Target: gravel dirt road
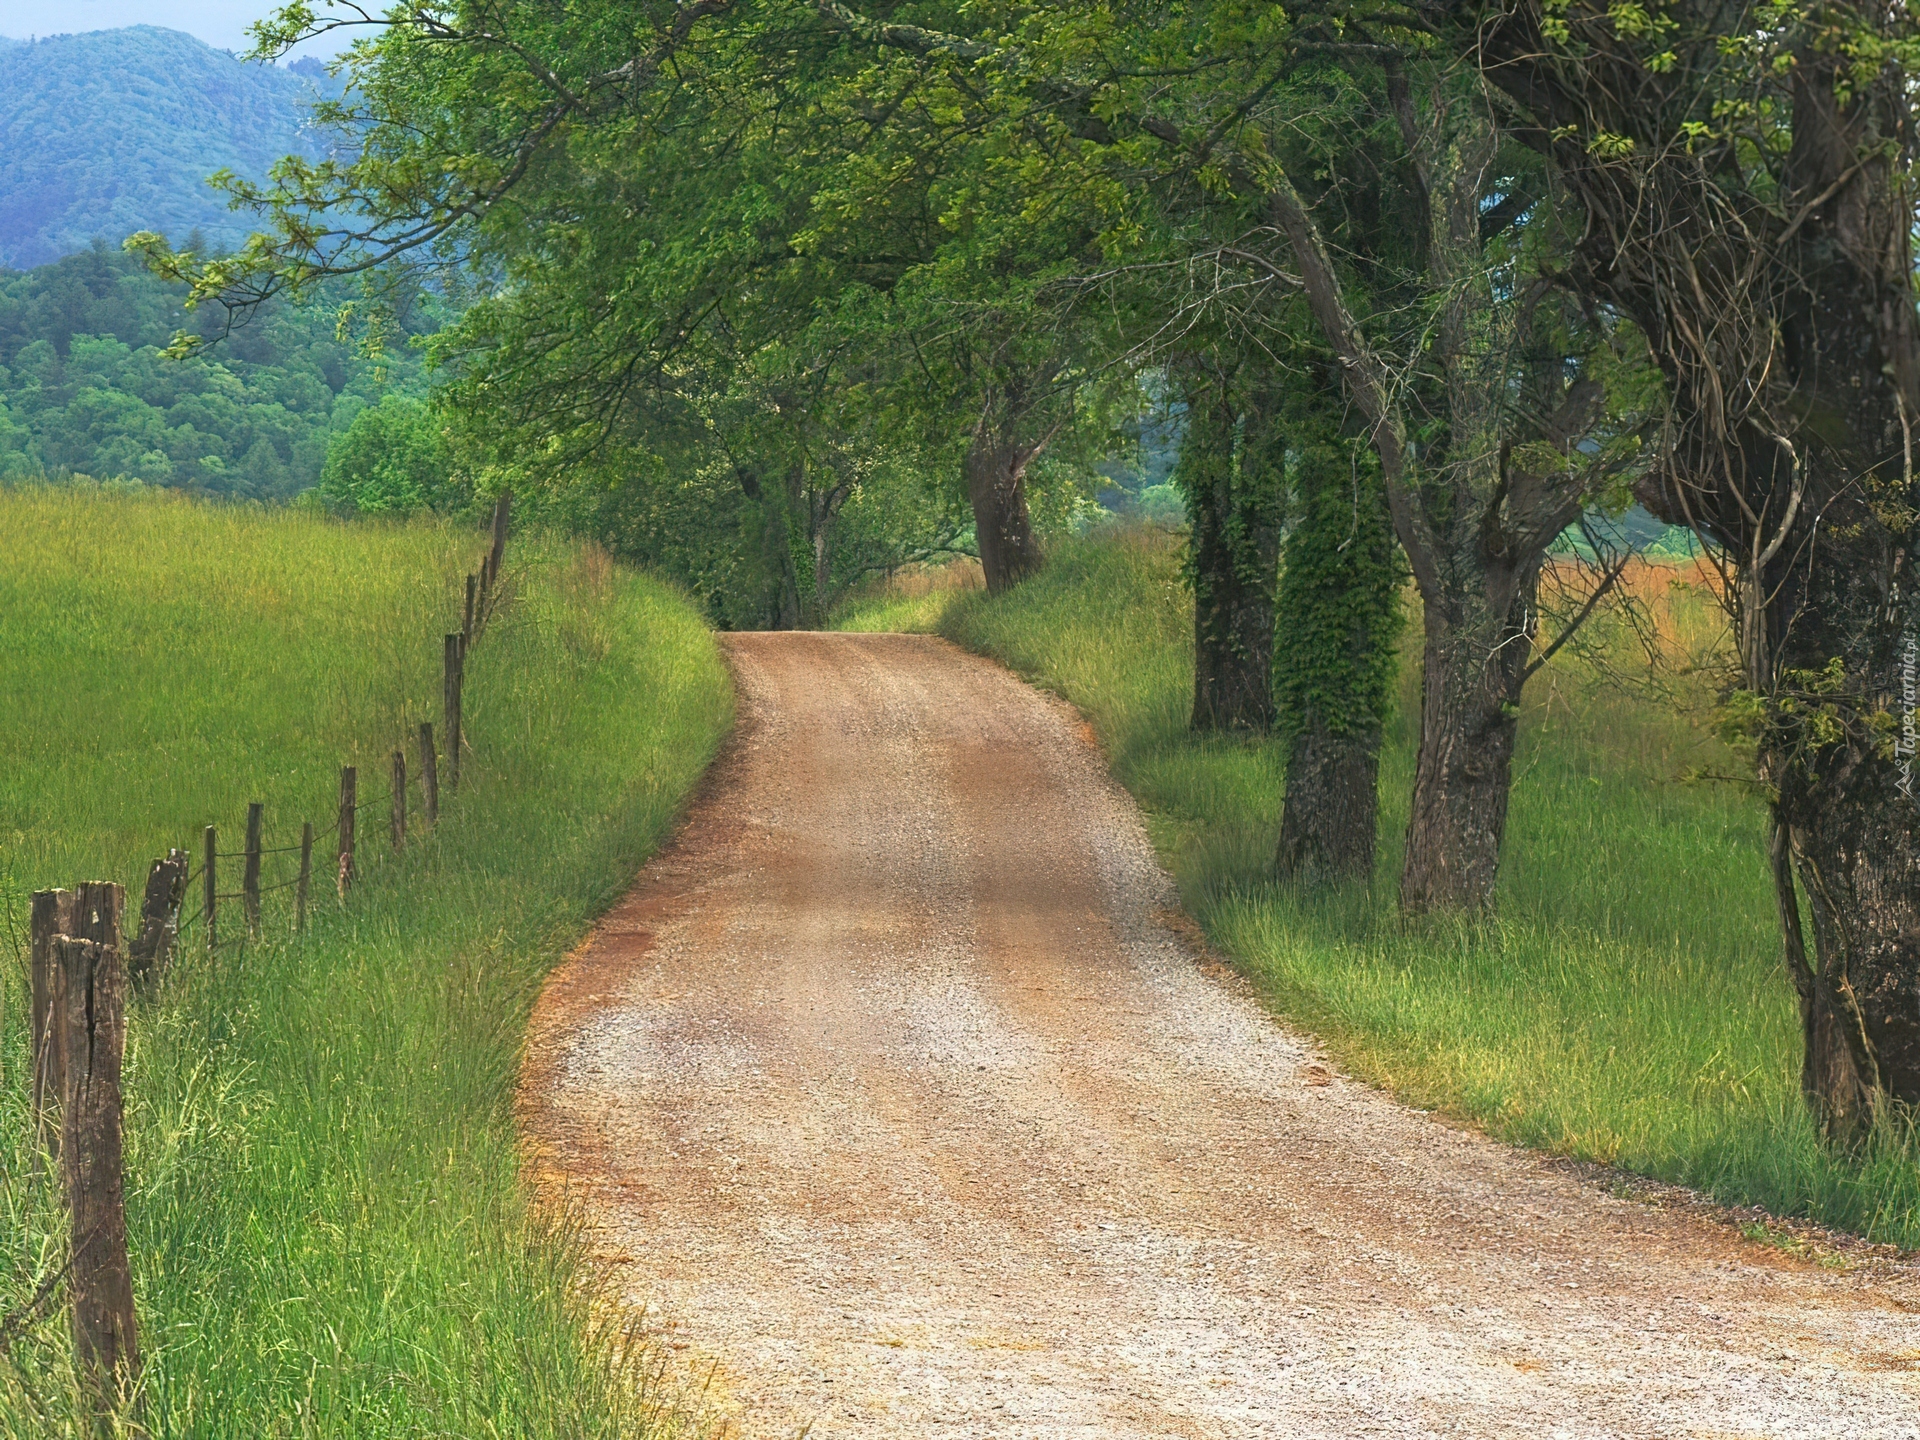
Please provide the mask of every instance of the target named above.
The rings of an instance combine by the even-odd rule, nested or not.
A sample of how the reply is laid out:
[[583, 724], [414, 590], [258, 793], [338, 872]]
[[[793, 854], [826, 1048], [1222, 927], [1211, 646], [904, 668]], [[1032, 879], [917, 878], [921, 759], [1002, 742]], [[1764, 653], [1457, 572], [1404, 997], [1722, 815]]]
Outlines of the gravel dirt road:
[[707, 1374], [743, 1436], [990, 1437], [1716, 1436], [1920, 1437], [1920, 1287], [1904, 1272], [1836, 1273], [1762, 1249], [1720, 1224], [1614, 1197], [1555, 1162], [1449, 1128], [1335, 1075], [1189, 943], [1132, 801], [1112, 783], [1079, 717], [990, 664], [928, 637], [777, 634], [727, 640], [740, 691], [741, 729], [679, 837], [546, 988], [534, 1022], [520, 1103], [543, 1190], [583, 1205], [595, 1251], [689, 1373]]

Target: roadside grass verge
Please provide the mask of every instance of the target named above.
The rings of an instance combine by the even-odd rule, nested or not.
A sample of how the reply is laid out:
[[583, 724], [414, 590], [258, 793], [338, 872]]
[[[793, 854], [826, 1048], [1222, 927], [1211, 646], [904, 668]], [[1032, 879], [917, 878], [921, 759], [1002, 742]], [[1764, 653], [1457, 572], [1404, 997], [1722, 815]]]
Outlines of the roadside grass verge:
[[[1504, 1139], [1698, 1188], [1726, 1204], [1758, 1204], [1909, 1248], [1920, 1247], [1920, 1145], [1890, 1132], [1852, 1160], [1825, 1151], [1799, 1102], [1799, 1023], [1772, 916], [1761, 807], [1737, 785], [1680, 782], [1687, 769], [1740, 773], [1702, 724], [1707, 697], [1700, 678], [1671, 677], [1661, 698], [1643, 692], [1655, 679], [1620, 626], [1598, 628], [1577, 654], [1564, 653], [1528, 686], [1496, 920], [1403, 925], [1393, 903], [1417, 742], [1417, 620], [1407, 626], [1398, 707], [1381, 765], [1381, 850], [1372, 884], [1316, 893], [1274, 884], [1271, 873], [1285, 762], [1277, 744], [1194, 738], [1186, 730], [1192, 678], [1190, 605], [1179, 576], [1178, 539], [1124, 532], [1062, 544], [1041, 574], [1000, 599], [967, 594], [867, 602], [857, 622], [937, 631], [1071, 700], [1089, 717], [1117, 776], [1136, 797], [1192, 912], [1276, 1011], [1315, 1033], [1347, 1068], [1411, 1104], [1463, 1118]], [[1664, 639], [1677, 654], [1712, 648], [1712, 603], [1676, 569], [1640, 577]]]
[[[709, 633], [678, 595], [568, 544], [516, 535], [506, 566], [512, 598], [468, 659], [465, 781], [434, 829], [390, 856], [382, 814], [362, 816], [363, 883], [342, 906], [316, 873], [316, 912], [304, 938], [270, 905], [264, 941], [208, 959], [189, 942], [164, 990], [133, 1004], [126, 1077], [130, 1245], [145, 1353], [143, 1432], [154, 1436], [623, 1436], [692, 1433], [696, 1427], [581, 1272], [565, 1219], [535, 1213], [521, 1179], [512, 1105], [525, 1021], [541, 981], [663, 836], [731, 720], [731, 690]], [[339, 762], [359, 758], [364, 793], [384, 794], [385, 754], [438, 707], [439, 635], [455, 623], [457, 586], [484, 544], [478, 532], [436, 525], [341, 525], [302, 515], [43, 491], [0, 492], [0, 523], [34, 564], [1, 574], [0, 824], [12, 934], [27, 889], [85, 878], [141, 879], [146, 859], [216, 819], [233, 847], [246, 800], [265, 799], [270, 844], [329, 814]], [[22, 1302], [64, 1256], [63, 1222], [51, 1184], [33, 1177], [26, 1126], [24, 993], [17, 964], [0, 980], [0, 1313]], [[0, 1435], [81, 1435], [63, 1312], [55, 1307], [0, 1358]]]

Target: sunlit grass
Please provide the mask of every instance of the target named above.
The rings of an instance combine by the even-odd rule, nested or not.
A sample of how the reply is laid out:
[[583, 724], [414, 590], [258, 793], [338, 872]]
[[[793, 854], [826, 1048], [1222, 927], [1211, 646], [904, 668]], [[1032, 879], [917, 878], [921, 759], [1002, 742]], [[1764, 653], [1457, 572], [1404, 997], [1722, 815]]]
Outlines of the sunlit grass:
[[[1119, 777], [1142, 802], [1156, 841], [1197, 917], [1276, 1009], [1321, 1036], [1351, 1069], [1413, 1103], [1470, 1119], [1506, 1139], [1698, 1187], [1729, 1203], [1759, 1203], [1910, 1247], [1920, 1246], [1920, 1168], [1903, 1137], [1885, 1136], [1858, 1161], [1822, 1149], [1798, 1098], [1799, 1028], [1766, 883], [1761, 808], [1738, 784], [1683, 783], [1685, 772], [1739, 773], [1705, 726], [1708, 690], [1702, 679], [1668, 675], [1658, 699], [1643, 691], [1655, 681], [1624, 623], [1609, 621], [1529, 685], [1495, 921], [1403, 926], [1393, 906], [1416, 744], [1416, 656], [1403, 654], [1400, 700], [1381, 769], [1381, 853], [1372, 885], [1306, 895], [1269, 881], [1285, 764], [1275, 744], [1193, 739], [1185, 729], [1192, 680], [1190, 615], [1174, 542], [1148, 533], [1063, 544], [1044, 573], [1001, 599], [919, 597], [891, 613], [870, 601], [866, 619], [935, 630], [998, 659], [1076, 703], [1089, 717]], [[1673, 656], [1711, 652], [1718, 621], [1697, 577], [1676, 569], [1638, 576], [1660, 644]]]
[[[729, 722], [731, 694], [710, 635], [678, 595], [559, 542], [519, 537], [508, 554], [512, 600], [469, 659], [467, 781], [436, 829], [389, 856], [383, 809], [362, 820], [364, 883], [343, 908], [322, 884], [310, 934], [292, 941], [285, 907], [269, 908], [265, 941], [209, 960], [190, 946], [167, 989], [133, 1007], [127, 1072], [130, 1241], [146, 1356], [144, 1423], [152, 1436], [615, 1436], [679, 1433], [689, 1425], [652, 1374], [650, 1353], [600, 1329], [566, 1230], [528, 1209], [510, 1108], [525, 1020], [540, 982], [661, 837]], [[32, 563], [0, 575], [0, 735], [10, 914], [27, 888], [103, 876], [134, 882], [150, 856], [217, 820], [236, 848], [246, 800], [266, 800], [270, 844], [296, 837], [299, 817], [329, 818], [339, 762], [358, 758], [366, 794], [385, 792], [385, 756], [421, 717], [438, 720], [440, 634], [453, 623], [458, 582], [484, 545], [479, 533], [448, 526], [341, 526], [311, 517], [82, 494], [0, 491], [0, 523]], [[6, 965], [0, 1024], [0, 1313], [60, 1263], [61, 1222], [50, 1185], [30, 1178], [25, 1130], [23, 1000], [17, 966]], [[64, 1316], [57, 1308], [0, 1359], [0, 1435], [77, 1434]]]

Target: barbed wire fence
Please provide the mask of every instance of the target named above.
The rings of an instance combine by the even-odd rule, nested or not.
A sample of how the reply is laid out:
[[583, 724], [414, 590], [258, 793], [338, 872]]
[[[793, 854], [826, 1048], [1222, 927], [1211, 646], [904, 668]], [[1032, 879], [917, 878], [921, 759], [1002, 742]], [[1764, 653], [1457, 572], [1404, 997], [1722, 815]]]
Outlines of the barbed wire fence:
[[[240, 849], [222, 849], [219, 828], [208, 823], [199, 837], [197, 864], [184, 848], [172, 848], [151, 863], [137, 918], [124, 927], [125, 888], [106, 881], [32, 892], [29, 909], [29, 1100], [34, 1172], [55, 1166], [65, 1194], [71, 1229], [64, 1255], [26, 1302], [0, 1317], [0, 1357], [20, 1335], [49, 1316], [62, 1284], [70, 1291], [77, 1367], [103, 1427], [137, 1401], [140, 1359], [123, 1204], [121, 1070], [128, 999], [163, 985], [169, 969], [194, 953], [211, 958], [263, 938], [267, 897], [292, 890], [291, 932], [308, 928], [317, 854], [324, 869], [319, 878], [344, 904], [362, 875], [362, 817], [385, 812], [389, 854], [407, 846], [412, 797], [418, 788], [418, 815], [429, 829], [439, 824], [442, 759], [449, 795], [458, 791], [466, 739], [462, 713], [465, 661], [502, 602], [500, 580], [510, 517], [510, 496], [502, 494], [493, 511], [489, 545], [477, 572], [466, 574], [460, 629], [443, 635], [441, 730], [424, 721], [409, 738], [418, 760], [411, 775], [405, 742], [389, 754], [387, 786], [377, 794], [363, 794], [357, 765], [340, 767], [338, 807], [323, 830], [302, 819], [298, 842], [267, 845], [264, 803], [249, 802]], [[239, 888], [223, 889], [231, 864], [239, 863]], [[181, 918], [189, 896], [198, 891], [199, 907]], [[227, 921], [232, 902], [240, 905], [237, 923]]]

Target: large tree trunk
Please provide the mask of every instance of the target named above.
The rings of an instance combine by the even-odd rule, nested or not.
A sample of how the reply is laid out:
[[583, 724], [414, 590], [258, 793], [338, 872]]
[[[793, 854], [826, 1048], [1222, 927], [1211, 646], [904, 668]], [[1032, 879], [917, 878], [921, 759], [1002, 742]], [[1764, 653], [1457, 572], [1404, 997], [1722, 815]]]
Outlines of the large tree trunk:
[[975, 522], [976, 541], [989, 594], [1001, 594], [1038, 569], [1041, 557], [1032, 529], [1024, 486], [1026, 469], [1042, 446], [1024, 445], [996, 431], [984, 420], [977, 426], [965, 460], [965, 476]]
[[1379, 730], [1356, 734], [1330, 734], [1320, 725], [1300, 729], [1292, 740], [1286, 772], [1284, 805], [1276, 868], [1281, 877], [1312, 882], [1335, 879], [1365, 879], [1373, 870], [1377, 835]]
[[1190, 526], [1188, 572], [1194, 596], [1195, 672], [1191, 725], [1196, 731], [1227, 730], [1266, 732], [1273, 720], [1272, 667], [1275, 586], [1280, 534], [1280, 482], [1264, 446], [1251, 434], [1236, 455], [1237, 409], [1225, 384], [1217, 383], [1197, 389], [1189, 401], [1188, 426], [1177, 473], [1188, 503]]
[[[1800, 715], [1785, 712], [1766, 736], [1764, 766], [1777, 780], [1777, 811], [1810, 903], [1816, 956], [1802, 1010], [1806, 1033], [1805, 1082], [1830, 1133], [1856, 1135], [1871, 1123], [1883, 1097], [1920, 1104], [1920, 817], [1902, 744], [1911, 747], [1917, 633], [1920, 625], [1912, 567], [1915, 505], [1912, 426], [1920, 411], [1920, 329], [1912, 293], [1911, 196], [1877, 145], [1909, 125], [1902, 89], [1886, 80], [1843, 105], [1834, 92], [1841, 69], [1830, 56], [1803, 53], [1795, 73], [1794, 140], [1787, 175], [1809, 208], [1796, 240], [1780, 257], [1791, 279], [1781, 331], [1794, 412], [1808, 417], [1797, 435], [1802, 473], [1793, 477], [1818, 504], [1800, 524], [1812, 565], [1793, 546], [1759, 571], [1770, 597], [1764, 622], [1782, 690], [1800, 700]], [[1823, 698], [1810, 676], [1837, 662], [1845, 683], [1828, 701], [1841, 723], [1838, 736], [1807, 736], [1803, 714]], [[1875, 723], [1903, 736], [1891, 742]]]
[[1442, 909], [1480, 911], [1490, 907], [1507, 816], [1519, 697], [1530, 650], [1526, 632], [1482, 604], [1456, 620], [1431, 602], [1426, 609], [1423, 657], [1421, 734], [1400, 889], [1401, 908], [1410, 914]]

